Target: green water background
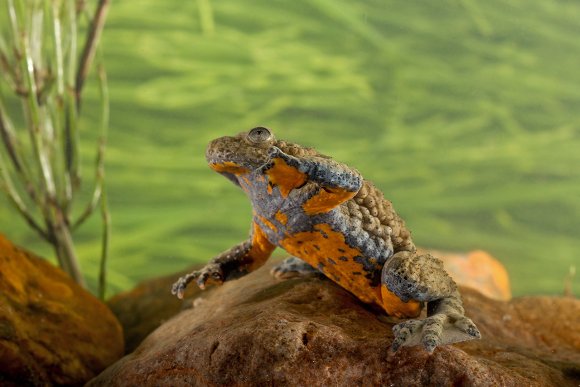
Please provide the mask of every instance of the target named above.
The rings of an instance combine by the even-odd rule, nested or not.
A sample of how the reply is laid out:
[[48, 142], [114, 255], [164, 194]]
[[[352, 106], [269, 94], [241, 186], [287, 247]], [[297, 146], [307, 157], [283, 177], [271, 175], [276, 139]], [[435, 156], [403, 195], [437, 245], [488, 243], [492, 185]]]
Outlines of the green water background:
[[[109, 270], [110, 294], [129, 288], [141, 279], [178, 271], [196, 262], [203, 262], [247, 237], [252, 210], [242, 192], [205, 166], [204, 149], [209, 140], [260, 125], [273, 128], [277, 136], [315, 148], [355, 167], [381, 188], [406, 220], [419, 246], [458, 251], [485, 249], [507, 265], [515, 294], [561, 294], [569, 267], [580, 263], [580, 2], [570, 1], [525, 0], [476, 2], [471, 0], [417, 1], [275, 0], [188, 0], [114, 0], [103, 36], [111, 99], [111, 126], [107, 156], [107, 180], [113, 223]], [[0, 202], [0, 230], [13, 240], [46, 256], [52, 255], [2, 198]], [[98, 216], [75, 236], [84, 269], [94, 287], [99, 257]], [[85, 186], [90, 188], [98, 93], [94, 84], [88, 86], [83, 131]]]

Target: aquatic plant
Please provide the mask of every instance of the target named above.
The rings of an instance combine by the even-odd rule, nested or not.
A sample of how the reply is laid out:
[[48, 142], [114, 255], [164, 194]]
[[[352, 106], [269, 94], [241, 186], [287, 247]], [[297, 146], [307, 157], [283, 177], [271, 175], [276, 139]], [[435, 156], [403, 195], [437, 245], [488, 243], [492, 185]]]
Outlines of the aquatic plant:
[[[87, 1], [45, 0], [6, 0], [0, 13], [0, 135], [3, 146], [0, 150], [0, 186], [19, 213], [34, 230], [54, 248], [60, 267], [78, 283], [85, 284], [75, 249], [72, 234], [99, 208], [102, 219], [102, 245], [98, 292], [103, 297], [105, 288], [105, 268], [110, 230], [110, 221], [105, 188], [104, 157], [109, 115], [107, 82], [100, 49], [100, 39], [110, 0]], [[100, 132], [97, 137], [94, 188], [84, 204], [78, 203], [81, 198], [81, 122], [84, 85], [93, 68], [100, 91]]]

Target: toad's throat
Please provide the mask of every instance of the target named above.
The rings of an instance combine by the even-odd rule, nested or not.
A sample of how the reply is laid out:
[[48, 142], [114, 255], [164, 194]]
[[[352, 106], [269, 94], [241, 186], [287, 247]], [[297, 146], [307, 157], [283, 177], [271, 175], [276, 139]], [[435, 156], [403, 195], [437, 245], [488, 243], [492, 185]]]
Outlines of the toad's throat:
[[210, 168], [217, 172], [224, 173], [228, 173], [236, 175], [247, 174], [249, 171], [249, 169], [234, 162], [230, 161], [224, 161], [226, 162], [214, 163], [209, 163]]

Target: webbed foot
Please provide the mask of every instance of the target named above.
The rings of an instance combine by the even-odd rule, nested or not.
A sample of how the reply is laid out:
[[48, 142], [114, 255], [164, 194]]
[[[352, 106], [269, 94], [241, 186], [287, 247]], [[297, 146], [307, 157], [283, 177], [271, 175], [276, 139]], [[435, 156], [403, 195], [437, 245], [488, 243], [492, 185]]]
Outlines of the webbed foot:
[[271, 269], [270, 274], [277, 279], [286, 279], [293, 278], [314, 273], [318, 273], [319, 271], [304, 261], [298, 258], [294, 257], [289, 257]]
[[210, 263], [200, 270], [194, 271], [179, 278], [172, 286], [172, 294], [177, 296], [180, 299], [182, 299], [186, 288], [191, 281], [195, 280], [200, 289], [204, 290], [208, 282], [221, 284], [224, 280], [223, 272], [219, 264], [215, 263]]
[[460, 294], [455, 283], [444, 270], [443, 263], [429, 254], [417, 255], [412, 251], [401, 251], [394, 255], [383, 268], [382, 281], [385, 286], [404, 302], [411, 300], [427, 303], [427, 317], [423, 320], [410, 320], [400, 323], [393, 327], [395, 338], [392, 345], [394, 351], [404, 346], [422, 345], [428, 352], [432, 352], [437, 346], [452, 343], [481, 338], [480, 333], [473, 322], [465, 316]]
[[481, 334], [473, 322], [468, 318], [460, 314], [450, 314], [438, 313], [421, 320], [408, 320], [398, 324], [393, 327], [393, 332], [395, 336], [392, 346], [392, 350], [396, 351], [402, 346], [407, 346], [422, 345], [430, 354], [437, 346], [481, 338]]

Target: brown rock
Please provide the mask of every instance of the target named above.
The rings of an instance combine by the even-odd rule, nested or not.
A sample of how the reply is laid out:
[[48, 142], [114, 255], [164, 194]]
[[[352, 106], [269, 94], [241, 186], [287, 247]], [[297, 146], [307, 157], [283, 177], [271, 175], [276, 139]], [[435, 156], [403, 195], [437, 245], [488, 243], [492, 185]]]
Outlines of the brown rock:
[[[182, 275], [202, 266], [198, 265], [180, 273], [145, 281], [132, 290], [118, 294], [109, 300], [108, 304], [123, 326], [125, 335], [125, 353], [130, 353], [137, 347], [146, 336], [167, 320], [182, 310], [191, 307], [191, 302], [187, 298], [194, 298], [200, 290], [196, 286], [191, 286], [186, 290], [186, 302], [180, 301], [168, 291], [174, 281]], [[486, 252], [479, 250], [466, 253], [454, 253], [421, 249], [421, 253], [429, 252], [442, 260], [447, 271], [459, 285], [475, 289], [490, 298], [501, 300], [511, 300], [511, 291], [507, 271], [501, 263]]]
[[164, 322], [183, 310], [191, 308], [193, 299], [201, 290], [194, 285], [187, 288], [184, 302], [171, 294], [171, 286], [176, 279], [195, 268], [191, 269], [180, 273], [144, 281], [131, 290], [117, 295], [108, 300], [107, 303], [122, 325], [125, 338], [125, 353], [130, 353], [141, 343], [143, 339]]
[[462, 385], [485, 386], [495, 385], [556, 386], [577, 384], [580, 372], [580, 347], [578, 331], [579, 301], [567, 298], [543, 297], [527, 297], [505, 302], [491, 300], [470, 289], [462, 289], [467, 313], [477, 324], [483, 335], [482, 340], [437, 348], [431, 356], [419, 347], [401, 349], [398, 353], [389, 352], [393, 323], [369, 309], [350, 294], [330, 281], [314, 276], [277, 282], [268, 274], [271, 264], [250, 275], [198, 295], [192, 309], [184, 310], [148, 336], [135, 351], [110, 367], [88, 384], [94, 386], [148, 385], [244, 385], [279, 384], [302, 385]]
[[64, 272], [30, 253], [13, 245], [0, 234], [0, 385], [48, 385], [55, 384], [78, 385], [84, 383], [123, 355], [123, 340], [121, 326], [109, 309], [102, 303], [71, 280]]

